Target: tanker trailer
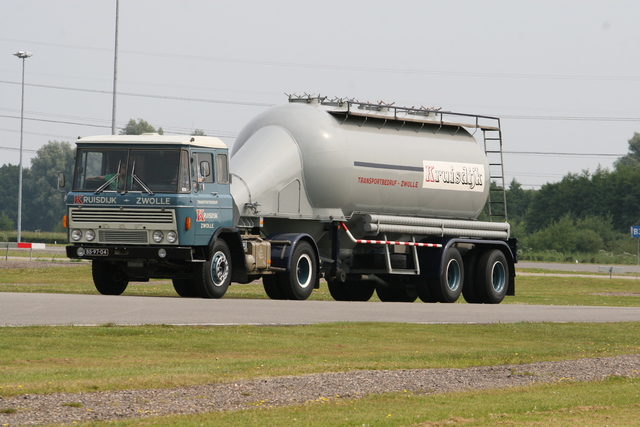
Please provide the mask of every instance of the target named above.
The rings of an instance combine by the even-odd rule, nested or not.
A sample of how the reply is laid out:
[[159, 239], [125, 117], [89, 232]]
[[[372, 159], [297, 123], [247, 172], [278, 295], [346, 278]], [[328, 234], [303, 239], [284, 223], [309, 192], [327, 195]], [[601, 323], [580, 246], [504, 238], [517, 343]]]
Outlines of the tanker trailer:
[[[516, 239], [510, 239], [505, 206], [500, 123], [497, 118], [335, 99], [290, 96], [288, 104], [267, 110], [244, 126], [229, 155], [226, 145], [217, 138], [202, 136], [139, 135], [96, 136], [78, 139], [72, 189], [66, 196], [67, 212], [64, 223], [68, 230], [67, 257], [92, 261], [92, 275], [97, 291], [110, 295], [122, 294], [130, 281], [147, 281], [151, 278], [170, 278], [178, 295], [185, 297], [221, 298], [231, 282], [246, 283], [261, 278], [269, 298], [306, 300], [324, 277], [335, 300], [367, 301], [375, 292], [382, 301], [454, 302], [463, 294], [468, 303], [498, 303], [514, 292], [514, 266], [517, 250]], [[490, 221], [477, 220], [486, 204]], [[492, 195], [491, 182], [498, 180], [497, 193]], [[483, 148], [476, 143], [475, 134], [482, 135]]]
[[[261, 275], [266, 293], [273, 299], [305, 299], [310, 292], [310, 282], [317, 288], [320, 275], [327, 280], [331, 296], [337, 300], [366, 301], [376, 292], [381, 301], [396, 301], [455, 302], [461, 294], [471, 303], [500, 303], [506, 295], [514, 295], [514, 284], [517, 241], [509, 238], [502, 161], [502, 140], [499, 119], [423, 108], [406, 108], [311, 96], [289, 96], [289, 104], [270, 109], [249, 122], [239, 134], [230, 154], [231, 190], [234, 201], [234, 226], [249, 236], [260, 236], [259, 245], [270, 241], [271, 269]], [[477, 221], [479, 215], [488, 202], [490, 221]], [[491, 180], [497, 181], [497, 194], [491, 194]], [[484, 148], [475, 141], [475, 133], [481, 134]]]

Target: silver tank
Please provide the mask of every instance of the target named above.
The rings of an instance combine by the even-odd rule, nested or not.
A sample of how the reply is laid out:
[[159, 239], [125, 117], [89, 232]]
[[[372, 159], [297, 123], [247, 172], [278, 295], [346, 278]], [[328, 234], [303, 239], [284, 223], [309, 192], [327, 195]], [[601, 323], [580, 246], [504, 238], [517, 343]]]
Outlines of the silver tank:
[[269, 109], [252, 120], [242, 129], [231, 150], [230, 169], [233, 175], [231, 191], [240, 217], [273, 217], [329, 220], [348, 219], [357, 214], [403, 215], [457, 219], [475, 219], [484, 207], [489, 191], [489, 167], [485, 154], [472, 135], [463, 127], [444, 121], [441, 114], [434, 111], [402, 110], [356, 103], [329, 103], [319, 99], [296, 99], [288, 104]]

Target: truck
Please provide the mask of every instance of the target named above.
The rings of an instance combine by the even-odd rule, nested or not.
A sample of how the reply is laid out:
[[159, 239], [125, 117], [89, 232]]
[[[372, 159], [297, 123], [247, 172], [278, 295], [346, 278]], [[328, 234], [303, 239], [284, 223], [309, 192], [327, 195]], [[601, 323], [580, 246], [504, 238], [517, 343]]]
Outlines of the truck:
[[183, 297], [222, 298], [231, 283], [246, 284], [260, 279], [270, 299], [306, 300], [323, 278], [333, 299], [340, 301], [368, 301], [375, 293], [382, 302], [456, 302], [462, 295], [468, 303], [500, 303], [508, 295], [514, 295], [517, 240], [511, 237], [507, 217], [500, 118], [444, 111], [434, 108], [397, 107], [393, 104], [361, 102], [352, 99], [289, 95], [288, 103], [268, 109], [251, 120], [240, 132], [230, 150], [219, 138], [207, 136], [178, 136], [153, 134], [93, 136], [78, 139], [75, 166], [64, 219], [70, 242], [65, 251], [70, 259], [91, 260], [93, 280], [98, 293], [119, 296], [131, 282], [144, 282], [154, 278], [170, 279], [177, 294]]

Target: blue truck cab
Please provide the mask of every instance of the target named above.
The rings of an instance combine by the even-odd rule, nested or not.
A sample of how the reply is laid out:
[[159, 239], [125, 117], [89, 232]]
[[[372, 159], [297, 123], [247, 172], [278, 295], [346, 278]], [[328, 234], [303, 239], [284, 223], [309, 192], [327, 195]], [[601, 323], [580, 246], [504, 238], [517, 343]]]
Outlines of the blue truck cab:
[[[178, 293], [183, 296], [221, 297], [232, 278], [231, 256], [242, 257], [242, 243], [233, 224], [233, 202], [230, 192], [230, 179], [227, 147], [220, 139], [204, 136], [170, 136], [147, 134], [136, 136], [127, 135], [86, 137], [78, 140], [72, 190], [67, 195], [67, 214], [65, 220], [70, 244], [66, 249], [69, 258], [92, 260], [94, 284], [102, 294], [121, 294], [130, 281], [147, 281], [151, 278], [171, 278]], [[194, 280], [201, 282], [199, 287], [193, 285]], [[226, 239], [219, 239], [221, 234], [226, 234]]]

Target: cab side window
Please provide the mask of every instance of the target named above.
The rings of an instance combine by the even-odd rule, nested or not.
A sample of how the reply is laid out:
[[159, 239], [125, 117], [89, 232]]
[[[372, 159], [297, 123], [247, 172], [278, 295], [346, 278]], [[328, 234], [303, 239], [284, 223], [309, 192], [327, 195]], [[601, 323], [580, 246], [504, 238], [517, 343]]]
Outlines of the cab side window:
[[194, 186], [194, 190], [197, 191], [204, 189], [206, 184], [214, 182], [213, 157], [212, 153], [193, 153], [192, 158], [192, 165]]
[[216, 159], [217, 182], [220, 184], [229, 184], [228, 160], [226, 154], [217, 154]]

